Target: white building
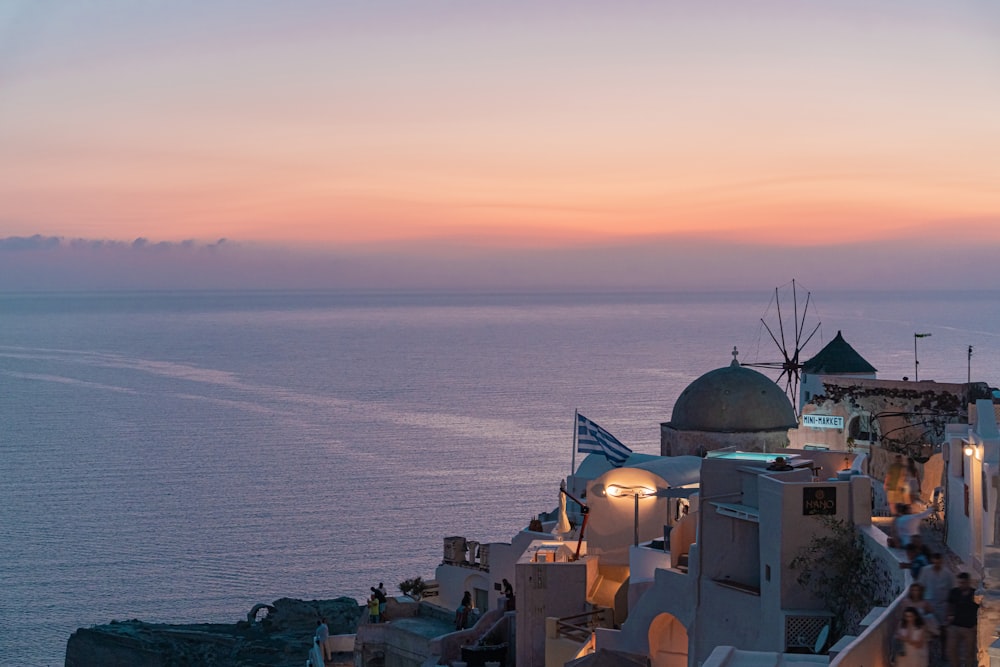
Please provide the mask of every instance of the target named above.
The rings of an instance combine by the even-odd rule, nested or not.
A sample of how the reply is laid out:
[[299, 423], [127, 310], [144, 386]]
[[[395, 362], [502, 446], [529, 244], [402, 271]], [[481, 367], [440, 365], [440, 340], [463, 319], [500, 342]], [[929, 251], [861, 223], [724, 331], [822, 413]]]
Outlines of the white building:
[[687, 568], [678, 567], [668, 552], [656, 557], [633, 548], [629, 619], [619, 631], [603, 630], [596, 634], [596, 647], [649, 655], [654, 667], [684, 667], [703, 663], [717, 646], [727, 645], [753, 651], [787, 652], [813, 649], [830, 620], [823, 603], [800, 585], [789, 565], [801, 548], [826, 529], [814, 515], [825, 515], [861, 526], [870, 524], [871, 480], [863, 475], [849, 474], [829, 479], [816, 477], [813, 470], [837, 468], [843, 456], [818, 451], [816, 458], [788, 455], [793, 468], [783, 471], [767, 469], [775, 455], [729, 453], [703, 460], [697, 516], [697, 538], [688, 549]]
[[[400, 662], [403, 651], [383, 652], [402, 665], [453, 663], [461, 646], [473, 645], [506, 623], [508, 636], [516, 645], [506, 664], [559, 667], [594, 653], [627, 662], [649, 660], [652, 667], [733, 667], [828, 664], [832, 667], [889, 667], [891, 642], [909, 572], [899, 566], [902, 554], [888, 548], [884, 531], [872, 525], [873, 484], [855, 441], [867, 433], [870, 445], [887, 435], [870, 419], [881, 406], [883, 428], [887, 412], [913, 410], [906, 401], [928, 402], [937, 409], [958, 401], [969, 415], [968, 425], [948, 424], [943, 444], [947, 545], [977, 578], [1000, 561], [1000, 553], [992, 546], [1000, 533], [1000, 434], [994, 402], [980, 399], [971, 410], [962, 402], [972, 385], [878, 381], [868, 362], [836, 365], [854, 352], [839, 334], [813, 361], [803, 383], [807, 415], [842, 418], [788, 431], [795, 414], [787, 398], [769, 379], [736, 363], [706, 374], [691, 384], [678, 401], [671, 421], [660, 426], [663, 456], [634, 454], [618, 469], [598, 455], [589, 455], [567, 480], [568, 493], [582, 502], [587, 511], [571, 502], [566, 514], [545, 516], [507, 543], [480, 544], [462, 537], [445, 538], [444, 557], [436, 571], [437, 605], [446, 616], [469, 590], [482, 619], [475, 628], [428, 639], [426, 649], [415, 650], [421, 639], [410, 633], [409, 653], [428, 657], [424, 662]], [[875, 607], [861, 623], [858, 636], [828, 637], [832, 618], [825, 601], [800, 584], [791, 563], [806, 545], [830, 530], [824, 516], [852, 525], [883, 572], [885, 607]], [[995, 610], [980, 615], [982, 653], [1000, 622], [1000, 595]], [[500, 581], [511, 580], [517, 595], [517, 613], [503, 615]], [[394, 644], [392, 627], [380, 628], [386, 648]], [[794, 450], [784, 448], [789, 439], [810, 447]], [[785, 458], [788, 467], [775, 468], [777, 457]]]
[[998, 533], [998, 486], [1000, 482], [1000, 431], [997, 424], [997, 406], [991, 400], [978, 400], [970, 411], [968, 425], [948, 425], [947, 438], [943, 453], [946, 459], [945, 496], [948, 521], [947, 543], [950, 550], [977, 572], [982, 572], [985, 561], [985, 547], [996, 544]]

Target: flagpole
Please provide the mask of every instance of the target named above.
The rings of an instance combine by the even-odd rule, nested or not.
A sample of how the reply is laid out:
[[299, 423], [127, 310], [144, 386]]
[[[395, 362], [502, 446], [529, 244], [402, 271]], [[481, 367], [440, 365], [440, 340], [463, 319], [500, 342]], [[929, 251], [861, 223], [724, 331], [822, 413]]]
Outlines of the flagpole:
[[575, 409], [573, 424], [573, 438], [571, 460], [571, 471], [570, 476], [575, 475], [575, 456], [577, 448], [578, 428], [579, 417], [578, 414], [578, 409]]

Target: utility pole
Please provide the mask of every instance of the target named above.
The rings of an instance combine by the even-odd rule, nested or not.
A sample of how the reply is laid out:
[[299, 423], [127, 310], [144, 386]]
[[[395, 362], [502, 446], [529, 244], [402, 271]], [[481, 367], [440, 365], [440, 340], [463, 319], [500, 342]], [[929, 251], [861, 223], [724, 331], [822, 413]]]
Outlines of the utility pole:
[[968, 377], [967, 382], [971, 385], [971, 360], [973, 352], [973, 346], [969, 344], [967, 353], [968, 355]]
[[933, 334], [929, 333], [914, 333], [914, 348], [915, 370], [915, 381], [919, 381], [919, 363], [917, 355], [917, 339], [920, 338], [930, 337]]

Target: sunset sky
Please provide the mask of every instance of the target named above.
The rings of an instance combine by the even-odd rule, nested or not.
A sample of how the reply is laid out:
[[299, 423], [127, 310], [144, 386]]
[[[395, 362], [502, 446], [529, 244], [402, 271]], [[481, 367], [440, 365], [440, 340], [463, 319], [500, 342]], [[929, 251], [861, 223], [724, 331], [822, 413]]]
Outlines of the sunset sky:
[[[806, 271], [824, 258], [882, 266], [864, 280], [885, 279], [890, 264], [920, 277], [913, 260], [943, 271], [962, 257], [995, 257], [1000, 249], [1000, 3], [993, 1], [851, 0], [832, 2], [665, 1], [445, 2], [194, 0], [6, 1], [0, 4], [0, 281], [33, 280], [16, 271], [57, 261], [65, 271], [149, 265], [152, 247], [165, 267], [222, 255], [250, 271], [296, 276], [303, 285], [442, 283], [483, 269], [482, 284], [601, 282], [573, 259], [600, 262], [609, 286], [695, 280], [699, 267], [724, 261], [729, 281], [785, 282], [799, 262]], [[665, 257], [684, 275], [662, 267]]]

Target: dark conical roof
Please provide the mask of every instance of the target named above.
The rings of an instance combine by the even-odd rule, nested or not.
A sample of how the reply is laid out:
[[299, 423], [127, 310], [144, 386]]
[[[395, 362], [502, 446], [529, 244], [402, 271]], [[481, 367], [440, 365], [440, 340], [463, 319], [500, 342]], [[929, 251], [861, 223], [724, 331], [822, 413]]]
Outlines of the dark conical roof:
[[820, 375], [874, 373], [878, 371], [846, 342], [839, 329], [836, 337], [814, 356], [802, 364], [802, 371], [808, 374], [822, 374]]

